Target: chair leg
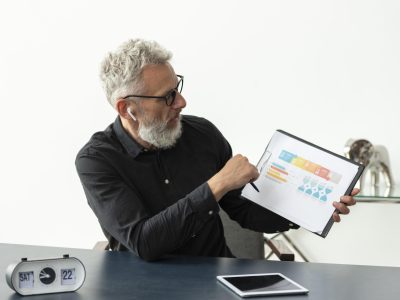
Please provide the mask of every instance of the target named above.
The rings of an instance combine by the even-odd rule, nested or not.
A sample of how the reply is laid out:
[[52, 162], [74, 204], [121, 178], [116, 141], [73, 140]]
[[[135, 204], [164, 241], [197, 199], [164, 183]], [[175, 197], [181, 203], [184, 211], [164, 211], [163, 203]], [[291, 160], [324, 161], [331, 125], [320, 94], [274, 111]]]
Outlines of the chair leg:
[[[294, 261], [295, 257], [294, 253], [291, 250], [285, 243], [284, 241], [280, 240], [274, 240], [264, 237], [264, 240], [274, 254], [282, 261]], [[271, 252], [267, 257], [268, 259], [271, 255]]]
[[270, 238], [273, 239], [279, 236], [280, 234], [291, 246], [300, 256], [305, 262], [309, 262], [309, 261], [305, 255], [303, 253], [295, 244], [290, 238], [290, 237], [283, 232], [277, 234]]
[[275, 252], [271, 251], [269, 253], [265, 258], [265, 259], [269, 259], [274, 253]]

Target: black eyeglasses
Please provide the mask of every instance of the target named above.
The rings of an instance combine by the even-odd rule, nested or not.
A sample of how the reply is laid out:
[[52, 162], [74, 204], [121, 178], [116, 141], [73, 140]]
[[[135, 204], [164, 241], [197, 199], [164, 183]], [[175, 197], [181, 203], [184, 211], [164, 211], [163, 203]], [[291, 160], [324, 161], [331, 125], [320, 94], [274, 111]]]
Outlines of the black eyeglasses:
[[122, 99], [126, 100], [125, 99], [133, 97], [144, 98], [149, 98], [162, 99], [166, 101], [167, 106], [171, 106], [174, 102], [176, 97], [177, 92], [181, 93], [181, 92], [183, 88], [184, 76], [180, 75], [176, 75], [178, 78], [178, 83], [176, 87], [168, 92], [165, 96], [155, 96], [135, 95], [129, 95], [122, 98]]

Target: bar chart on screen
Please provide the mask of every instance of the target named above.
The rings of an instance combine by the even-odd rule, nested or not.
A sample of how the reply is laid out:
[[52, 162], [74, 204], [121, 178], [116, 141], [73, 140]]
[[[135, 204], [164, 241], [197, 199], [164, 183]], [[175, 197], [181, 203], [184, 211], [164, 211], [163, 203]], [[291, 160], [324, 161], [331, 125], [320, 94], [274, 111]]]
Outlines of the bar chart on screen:
[[363, 170], [362, 166], [341, 156], [299, 138], [281, 130], [277, 130], [271, 139], [257, 165], [260, 175], [255, 182], [260, 192], [255, 192], [253, 188], [246, 186], [241, 194], [248, 199], [280, 215], [305, 228], [322, 236], [326, 236], [332, 224], [332, 215], [334, 211], [333, 201], [337, 201], [343, 195], [350, 192]]
[[278, 184], [287, 184], [305, 196], [325, 202], [328, 200], [329, 195], [331, 195], [336, 185], [340, 182], [342, 175], [327, 168], [304, 158], [298, 156], [286, 150], [281, 150], [277, 160], [272, 162], [266, 161], [261, 169], [261, 173], [266, 178]]

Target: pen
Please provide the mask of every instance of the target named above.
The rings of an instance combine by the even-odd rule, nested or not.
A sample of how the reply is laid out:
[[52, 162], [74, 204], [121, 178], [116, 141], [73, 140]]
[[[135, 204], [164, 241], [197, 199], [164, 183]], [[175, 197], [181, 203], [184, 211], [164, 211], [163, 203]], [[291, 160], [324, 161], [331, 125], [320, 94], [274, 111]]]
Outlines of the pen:
[[250, 182], [251, 186], [258, 192], [259, 192], [259, 190], [256, 185], [252, 182]]

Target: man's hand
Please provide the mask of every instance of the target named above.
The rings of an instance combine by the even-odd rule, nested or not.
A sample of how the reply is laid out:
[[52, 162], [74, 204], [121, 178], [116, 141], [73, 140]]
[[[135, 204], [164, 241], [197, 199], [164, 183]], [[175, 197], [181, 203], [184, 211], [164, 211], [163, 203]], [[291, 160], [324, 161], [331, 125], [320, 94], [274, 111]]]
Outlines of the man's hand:
[[208, 184], [217, 202], [228, 192], [232, 190], [237, 189], [257, 179], [259, 175], [257, 168], [249, 162], [247, 158], [239, 154], [231, 158], [221, 170], [208, 181]]
[[349, 214], [350, 210], [348, 207], [356, 204], [356, 200], [352, 197], [356, 195], [361, 191], [358, 189], [353, 189], [351, 196], [343, 196], [340, 198], [340, 202], [333, 202], [333, 206], [339, 211], [335, 211], [332, 216], [335, 222], [340, 222], [341, 220], [339, 214]]

